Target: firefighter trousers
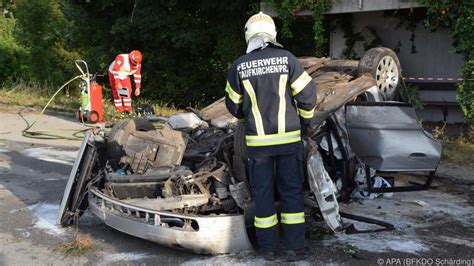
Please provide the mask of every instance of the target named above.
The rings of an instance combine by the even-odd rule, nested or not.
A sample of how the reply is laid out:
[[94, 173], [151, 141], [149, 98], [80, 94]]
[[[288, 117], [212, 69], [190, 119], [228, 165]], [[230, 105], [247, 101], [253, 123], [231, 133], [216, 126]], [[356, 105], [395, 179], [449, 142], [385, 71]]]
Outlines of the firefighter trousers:
[[257, 239], [259, 246], [262, 251], [275, 251], [278, 240], [278, 216], [275, 206], [275, 187], [277, 188], [280, 198], [280, 219], [285, 246], [288, 249], [294, 250], [303, 249], [305, 245], [304, 204], [303, 193], [302, 189], [304, 177], [303, 166], [303, 150], [302, 145], [298, 145], [299, 148], [290, 153], [280, 154], [272, 156], [253, 156], [249, 153], [249, 170], [251, 187], [256, 209], [254, 224], [256, 229]]
[[114, 105], [116, 109], [117, 112], [121, 112], [125, 111], [128, 112], [132, 110], [132, 104], [131, 93], [132, 95], [131, 82], [129, 77], [128, 77], [122, 80], [119, 80], [120, 85], [122, 86], [122, 90], [119, 91], [115, 84], [115, 79], [112, 73], [108, 71], [109, 82], [111, 87], [113, 99], [114, 99]]

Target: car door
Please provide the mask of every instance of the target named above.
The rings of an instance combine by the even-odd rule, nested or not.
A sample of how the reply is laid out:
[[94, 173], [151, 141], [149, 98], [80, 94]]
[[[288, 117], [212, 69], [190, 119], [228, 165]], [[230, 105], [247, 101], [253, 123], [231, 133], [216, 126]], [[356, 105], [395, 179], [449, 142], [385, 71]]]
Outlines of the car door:
[[355, 102], [346, 104], [345, 111], [347, 128], [351, 147], [360, 160], [372, 168], [379, 171], [435, 171], [441, 158], [442, 148], [441, 144], [425, 131], [418, 121], [414, 108], [408, 104], [396, 102]]

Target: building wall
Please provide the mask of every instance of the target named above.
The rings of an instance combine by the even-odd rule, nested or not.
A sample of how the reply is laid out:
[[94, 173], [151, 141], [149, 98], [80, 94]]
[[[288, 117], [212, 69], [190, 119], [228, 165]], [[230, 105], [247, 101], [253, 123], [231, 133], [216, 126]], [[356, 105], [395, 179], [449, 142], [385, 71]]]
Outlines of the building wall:
[[[368, 32], [366, 27], [373, 28], [382, 40], [383, 45], [389, 48], [395, 48], [400, 41], [401, 45], [398, 55], [403, 67], [403, 72], [405, 77], [427, 78], [459, 78], [459, 70], [462, 66], [464, 61], [463, 56], [464, 55], [453, 53], [452, 38], [448, 29], [442, 29], [432, 32], [424, 27], [420, 21], [415, 31], [415, 44], [417, 53], [412, 53], [410, 37], [412, 33], [403, 26], [398, 29], [394, 29], [399, 22], [398, 18], [384, 16], [382, 11], [376, 11], [372, 12], [365, 12], [353, 13], [353, 28], [355, 32]], [[342, 58], [342, 52], [345, 48], [345, 44], [344, 34], [340, 28], [337, 28], [330, 33], [330, 56], [334, 58]], [[334, 19], [338, 15], [333, 15]], [[361, 51], [360, 56], [364, 53]]]
[[[464, 118], [460, 108], [455, 101], [456, 93], [454, 84], [460, 76], [459, 71], [465, 61], [462, 54], [453, 53], [452, 38], [448, 29], [443, 29], [433, 32], [425, 28], [421, 21], [415, 31], [415, 39], [416, 53], [412, 53], [410, 37], [412, 33], [405, 26], [395, 29], [400, 19], [392, 17], [384, 17], [383, 11], [353, 13], [353, 26], [354, 32], [362, 32], [364, 36], [370, 36], [367, 26], [373, 28], [381, 39], [384, 46], [394, 49], [400, 41], [401, 45], [398, 54], [404, 76], [407, 82], [415, 82], [420, 88], [420, 99], [427, 103], [427, 107], [418, 113], [422, 119], [429, 121], [442, 121], [446, 119], [451, 123], [463, 122]], [[330, 33], [330, 46], [329, 57], [340, 59], [345, 48], [345, 40], [343, 31], [335, 23], [338, 14], [331, 16], [332, 29]], [[359, 56], [363, 56], [364, 50], [362, 46], [357, 50]]]
[[326, 13], [329, 14], [347, 13], [360, 12], [373, 11], [388, 10], [403, 9], [420, 7], [421, 5], [414, 0], [334, 0], [332, 4], [331, 9]]
[[[422, 6], [415, 0], [333, 0], [331, 7], [326, 13], [327, 14], [351, 13], [356, 12], [376, 11], [383, 10], [408, 9]], [[260, 4], [260, 10], [265, 13], [275, 18], [278, 15], [276, 13], [270, 5], [263, 0]], [[297, 16], [311, 16], [311, 11], [304, 9], [297, 12]]]

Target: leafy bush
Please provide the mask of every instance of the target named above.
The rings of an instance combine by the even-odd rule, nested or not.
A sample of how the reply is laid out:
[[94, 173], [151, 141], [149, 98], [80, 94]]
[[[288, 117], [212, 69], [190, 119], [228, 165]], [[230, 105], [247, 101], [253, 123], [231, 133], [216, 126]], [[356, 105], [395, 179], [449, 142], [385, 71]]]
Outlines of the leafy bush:
[[15, 19], [7, 19], [2, 16], [0, 19], [0, 81], [4, 82], [18, 77], [27, 78], [29, 77], [29, 69], [28, 65], [29, 59], [29, 55], [27, 49], [19, 44], [12, 35], [15, 24]]
[[324, 25], [324, 13], [331, 8], [331, 0], [286, 0], [282, 1], [272, 0], [266, 0], [276, 11], [283, 24], [282, 31], [284, 37], [294, 37], [291, 29], [291, 25], [296, 19], [296, 13], [304, 8], [308, 8], [311, 12], [313, 20], [312, 30], [313, 32], [314, 54], [321, 57], [327, 55], [327, 36], [326, 25]]
[[[100, 0], [95, 1], [73, 0], [69, 1], [57, 0], [15, 0], [15, 17], [17, 21], [14, 31], [14, 35], [7, 40], [0, 40], [0, 54], [12, 54], [9, 59], [1, 58], [1, 68], [13, 67], [2, 71], [0, 78], [11, 77], [21, 74], [25, 79], [51, 85], [52, 91], [78, 73], [74, 66], [74, 59], [83, 59], [88, 62], [91, 73], [107, 74], [107, 68], [117, 54], [126, 53], [134, 49], [140, 49], [144, 55], [141, 99], [146, 99], [165, 104], [172, 104], [178, 108], [190, 105], [195, 106], [202, 106], [223, 96], [228, 65], [245, 53], [245, 42], [243, 34], [243, 27], [249, 16], [259, 10], [260, 0], [187, 1], [183, 0]], [[314, 44], [321, 46], [325, 43], [322, 24], [323, 11], [319, 7], [328, 8], [329, 0], [320, 1], [308, 0], [307, 3], [313, 3], [317, 21], [310, 23], [305, 22], [294, 27], [297, 38], [287, 38], [283, 44], [302, 56], [302, 50], [314, 51]], [[302, 40], [301, 31], [310, 32], [312, 26], [317, 38], [310, 36], [311, 41]]]
[[460, 104], [465, 115], [469, 122], [474, 123], [474, 117], [474, 41], [474, 1], [470, 0], [446, 0], [442, 1], [430, 0], [417, 0], [427, 7], [428, 16], [424, 24], [434, 30], [441, 27], [446, 27], [452, 29], [454, 42], [455, 52], [462, 53], [465, 55], [465, 63], [461, 71], [464, 81], [458, 84], [458, 95], [457, 99]]
[[69, 48], [73, 40], [69, 33], [73, 25], [70, 20], [65, 17], [65, 11], [69, 7], [66, 1], [56, 0], [18, 0], [16, 6], [17, 27], [15, 31], [15, 37], [30, 53], [30, 57], [29, 64], [33, 78], [38, 81], [50, 83], [57, 86], [69, 79], [75, 73], [73, 60], [80, 57], [78, 53]]
[[118, 53], [127, 53], [133, 49], [140, 49], [144, 56], [143, 63], [142, 96], [166, 103], [173, 103], [177, 106], [196, 105], [206, 104], [224, 95], [223, 87], [225, 82], [228, 65], [245, 52], [245, 43], [242, 30], [244, 24], [250, 13], [255, 13], [258, 1], [234, 1], [230, 0], [218, 1], [168, 1], [162, 0], [156, 1], [148, 0], [134, 1], [122, 0], [110, 1], [74, 1], [74, 12], [69, 15], [80, 28], [76, 27], [72, 34], [75, 38], [75, 45], [83, 49], [85, 58], [93, 70], [105, 74], [108, 66]]

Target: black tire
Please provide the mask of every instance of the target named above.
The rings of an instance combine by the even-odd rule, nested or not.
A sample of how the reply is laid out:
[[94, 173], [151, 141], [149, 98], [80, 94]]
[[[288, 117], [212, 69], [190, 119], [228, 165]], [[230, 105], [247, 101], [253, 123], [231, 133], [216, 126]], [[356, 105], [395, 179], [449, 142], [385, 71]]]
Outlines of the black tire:
[[152, 123], [145, 119], [141, 118], [134, 118], [132, 119], [127, 119], [118, 121], [114, 126], [111, 131], [107, 139], [107, 153], [108, 157], [111, 162], [120, 162], [121, 157], [125, 155], [124, 149], [127, 141], [130, 134], [132, 134], [137, 131], [145, 131], [156, 130]]
[[98, 112], [94, 110], [93, 110], [89, 112], [88, 112], [86, 116], [86, 120], [89, 122], [87, 123], [94, 124], [98, 122], [100, 117], [99, 116]]
[[83, 114], [81, 110], [77, 110], [75, 114], [77, 121], [82, 122], [83, 122], [84, 119], [85, 121], [85, 117], [83, 117]]
[[399, 60], [395, 52], [389, 48], [381, 47], [368, 49], [359, 62], [358, 69], [358, 74], [360, 75], [368, 73], [376, 80], [377, 86], [385, 101], [391, 101], [396, 99], [400, 94], [401, 82], [401, 73], [402, 71]]
[[234, 136], [234, 154], [241, 157], [246, 161], [248, 157], [247, 152], [247, 150], [245, 140], [245, 123], [239, 122], [236, 127], [235, 129]]

